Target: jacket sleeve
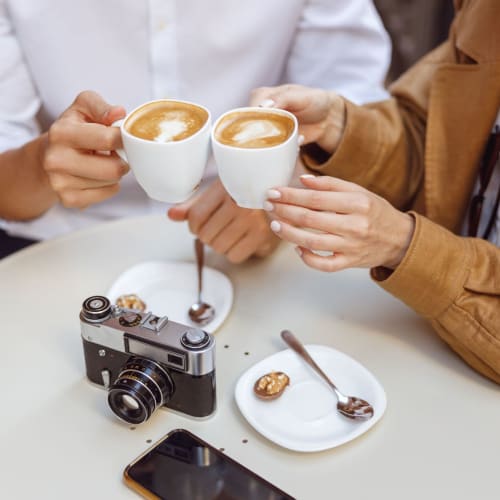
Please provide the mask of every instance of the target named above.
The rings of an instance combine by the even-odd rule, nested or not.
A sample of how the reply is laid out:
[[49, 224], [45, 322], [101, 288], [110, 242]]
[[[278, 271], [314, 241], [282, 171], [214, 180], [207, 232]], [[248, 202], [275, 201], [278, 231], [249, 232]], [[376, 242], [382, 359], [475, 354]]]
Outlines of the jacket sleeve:
[[442, 63], [453, 60], [453, 50], [449, 42], [445, 42], [408, 71], [390, 87], [391, 99], [361, 106], [357, 106], [345, 99], [346, 124], [341, 141], [335, 153], [326, 160], [315, 154], [308, 147], [302, 148], [301, 157], [305, 166], [312, 170], [325, 175], [331, 175], [357, 183], [382, 196], [399, 209], [413, 208], [415, 196], [423, 180], [428, 100], [433, 75]]
[[391, 58], [391, 42], [372, 0], [308, 0], [304, 5], [301, 15], [298, 20], [294, 39], [282, 77], [282, 83], [292, 82], [309, 86], [326, 88], [334, 90], [357, 103], [369, 102], [387, 98], [388, 94], [384, 87], [384, 82]]
[[400, 299], [417, 312], [429, 320], [442, 339], [476, 370], [500, 384], [500, 248], [482, 239], [460, 237], [420, 215], [410, 212], [415, 217], [416, 223], [414, 234], [409, 248], [401, 264], [392, 272], [384, 268], [371, 269], [372, 278], [384, 289]]

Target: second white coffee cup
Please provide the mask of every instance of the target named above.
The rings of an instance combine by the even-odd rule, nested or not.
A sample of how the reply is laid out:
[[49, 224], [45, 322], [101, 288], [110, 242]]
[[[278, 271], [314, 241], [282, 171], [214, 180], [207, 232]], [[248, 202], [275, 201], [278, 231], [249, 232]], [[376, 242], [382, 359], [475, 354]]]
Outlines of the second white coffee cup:
[[[222, 184], [238, 205], [245, 208], [262, 209], [268, 189], [288, 185], [292, 177], [298, 154], [298, 123], [294, 115], [287, 111], [273, 108], [245, 107], [231, 110], [219, 117], [212, 129], [212, 148]], [[227, 124], [241, 119], [244, 123], [243, 128], [234, 127], [234, 132], [227, 133], [224, 139], [221, 130]], [[259, 139], [264, 138], [269, 129], [270, 141], [267, 145]], [[280, 136], [280, 126], [284, 126], [287, 132]], [[273, 116], [278, 118], [278, 122], [273, 126]], [[246, 136], [250, 136], [250, 141], [245, 143]], [[252, 142], [252, 134], [258, 139]], [[241, 144], [252, 144], [249, 147]]]
[[[128, 114], [126, 118], [113, 124], [120, 127], [124, 151], [118, 150], [117, 153], [128, 163], [138, 182], [150, 198], [164, 202], [175, 203], [184, 201], [189, 198], [201, 181], [208, 158], [210, 149], [211, 117], [207, 108], [190, 102], [170, 99], [160, 99], [143, 104]], [[166, 109], [174, 118], [161, 119], [161, 112]], [[160, 131], [149, 135], [148, 129], [155, 128]], [[197, 124], [191, 129], [193, 119]], [[183, 119], [190, 122], [183, 124]]]

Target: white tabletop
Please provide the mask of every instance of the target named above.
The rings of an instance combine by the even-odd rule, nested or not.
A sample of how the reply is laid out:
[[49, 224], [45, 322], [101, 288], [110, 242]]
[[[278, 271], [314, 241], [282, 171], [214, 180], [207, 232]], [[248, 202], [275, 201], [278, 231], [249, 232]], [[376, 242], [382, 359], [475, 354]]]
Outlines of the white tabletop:
[[[121, 480], [123, 467], [172, 428], [187, 428], [300, 500], [317, 500], [337, 498], [366, 499], [474, 498], [483, 500], [498, 499], [498, 451], [500, 447], [500, 389], [471, 370], [443, 344], [421, 318], [372, 283], [366, 270], [352, 270], [330, 275], [305, 268], [290, 246], [283, 245], [269, 258], [234, 266], [209, 251], [206, 264], [227, 273], [235, 288], [233, 311], [216, 334], [218, 410], [212, 418], [198, 422], [162, 409], [134, 430], [116, 419], [107, 406], [105, 391], [89, 383], [85, 375], [79, 318], [82, 300], [91, 295], [104, 294], [115, 278], [128, 267], [147, 260], [170, 259], [193, 261], [192, 238], [185, 225], [169, 222], [165, 217], [157, 216], [112, 222], [32, 247], [0, 261], [1, 353], [0, 497], [12, 499], [101, 499], [136, 498]], [[316, 453], [293, 452], [280, 447], [258, 434], [240, 414], [234, 399], [234, 387], [239, 376], [254, 363], [285, 348], [278, 334], [284, 328], [292, 329], [304, 343], [328, 345], [356, 359], [374, 374], [386, 391], [388, 404], [384, 417], [364, 435], [339, 447]]]

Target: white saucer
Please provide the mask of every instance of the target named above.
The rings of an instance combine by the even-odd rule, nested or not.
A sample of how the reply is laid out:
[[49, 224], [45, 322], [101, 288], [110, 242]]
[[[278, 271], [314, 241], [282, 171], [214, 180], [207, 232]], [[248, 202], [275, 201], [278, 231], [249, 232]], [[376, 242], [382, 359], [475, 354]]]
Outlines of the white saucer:
[[[310, 452], [323, 450], [335, 447], [354, 439], [370, 429], [382, 416], [386, 407], [386, 395], [381, 385], [366, 368], [345, 354], [327, 346], [315, 345], [306, 345], [307, 350], [323, 370], [344, 394], [362, 397], [374, 406], [374, 416], [366, 421], [353, 421], [341, 415], [336, 408], [337, 399], [334, 393], [326, 384], [296, 353], [289, 349], [276, 353], [254, 365], [241, 376], [236, 385], [235, 396], [237, 404], [241, 412], [250, 424], [265, 437], [279, 445], [295, 451]], [[285, 390], [282, 396], [275, 400], [264, 401], [256, 397], [253, 391], [254, 382], [263, 375], [272, 371], [283, 371], [290, 377], [290, 384]]]
[[[106, 294], [113, 304], [121, 294], [135, 294], [145, 302], [148, 310], [159, 316], [167, 316], [175, 322], [196, 326], [190, 320], [188, 314], [189, 307], [197, 300], [197, 272], [195, 263], [176, 261], [148, 261], [136, 265], [123, 272], [112, 285]], [[209, 333], [215, 332], [221, 325], [229, 313], [232, 305], [233, 297], [233, 289], [230, 280], [221, 272], [209, 267], [203, 267], [203, 300], [214, 306], [216, 313], [214, 319], [202, 328]]]

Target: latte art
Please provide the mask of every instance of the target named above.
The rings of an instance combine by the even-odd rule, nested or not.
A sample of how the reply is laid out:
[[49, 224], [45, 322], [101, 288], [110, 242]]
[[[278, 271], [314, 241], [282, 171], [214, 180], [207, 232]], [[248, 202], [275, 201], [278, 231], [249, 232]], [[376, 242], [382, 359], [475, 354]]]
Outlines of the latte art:
[[275, 146], [284, 142], [290, 137], [294, 129], [294, 123], [289, 117], [282, 115], [269, 112], [261, 112], [253, 111], [251, 112], [237, 112], [228, 115], [223, 118], [217, 127], [215, 134], [216, 139], [223, 144], [243, 148], [262, 148]]
[[125, 127], [129, 133], [139, 138], [151, 141], [163, 143], [182, 140], [187, 138], [194, 134], [203, 127], [208, 118], [206, 111], [196, 106], [186, 103], [171, 101], [167, 102], [157, 102], [143, 106], [132, 114], [127, 120]]

